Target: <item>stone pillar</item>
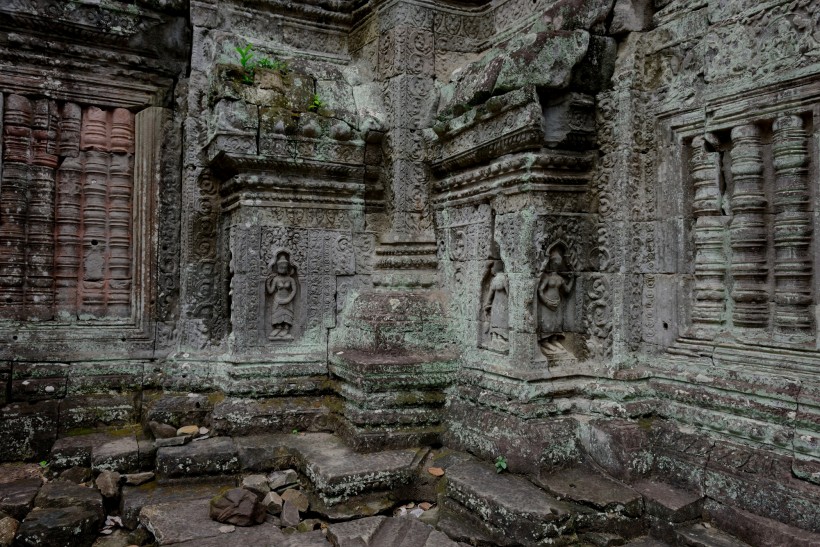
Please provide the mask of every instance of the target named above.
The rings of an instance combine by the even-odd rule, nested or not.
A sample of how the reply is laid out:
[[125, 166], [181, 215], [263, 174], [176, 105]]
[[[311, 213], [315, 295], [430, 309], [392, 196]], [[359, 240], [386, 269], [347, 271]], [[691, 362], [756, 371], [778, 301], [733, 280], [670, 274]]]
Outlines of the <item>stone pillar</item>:
[[726, 279], [725, 279], [727, 264], [724, 249], [724, 238], [726, 231], [726, 218], [721, 215], [721, 195], [719, 181], [719, 153], [707, 151], [705, 137], [697, 137], [692, 141], [690, 164], [690, 171], [694, 189], [694, 197], [692, 208], [695, 219], [694, 234], [695, 258], [694, 272], [695, 280], [694, 300], [691, 317], [694, 337], [712, 339], [725, 321]]
[[810, 309], [812, 302], [812, 269], [810, 249], [812, 234], [812, 224], [810, 208], [807, 136], [802, 117], [789, 115], [778, 118], [774, 124], [773, 157], [775, 177], [774, 212], [774, 248], [775, 306], [774, 317], [775, 337], [783, 341], [804, 341], [810, 337], [813, 327], [812, 315]]
[[377, 258], [374, 285], [391, 288], [411, 288], [430, 287], [435, 283], [436, 263], [436, 246], [429, 200], [430, 173], [427, 165], [421, 131], [429, 125], [434, 107], [430, 98], [435, 96], [432, 12], [427, 8], [409, 3], [398, 2], [380, 13], [379, 76], [383, 83], [387, 110], [389, 131], [385, 140], [386, 145], [384, 165], [388, 182], [390, 226], [376, 250]]
[[731, 153], [734, 189], [731, 201], [732, 217], [730, 233], [732, 255], [731, 268], [734, 283], [731, 293], [734, 302], [733, 321], [735, 326], [749, 328], [766, 328], [769, 320], [769, 292], [767, 282], [768, 269], [767, 258], [767, 236], [765, 218], [767, 202], [764, 190], [762, 147], [759, 127], [752, 123], [732, 128], [731, 137], [733, 145]]
[[55, 170], [58, 164], [57, 149], [58, 111], [56, 103], [42, 98], [34, 103], [34, 114], [32, 128], [32, 163], [30, 185], [30, 196], [26, 226], [28, 232], [26, 250], [26, 282], [25, 305], [27, 318], [49, 319], [53, 316], [54, 294], [54, 212]]
[[3, 122], [3, 171], [0, 186], [0, 239], [3, 243], [0, 247], [0, 311], [0, 316], [7, 318], [17, 318], [23, 308], [24, 292], [26, 232], [25, 227], [28, 205], [26, 197], [28, 190], [31, 153], [30, 142], [31, 138], [32, 104], [27, 98], [17, 95], [9, 95], [5, 100]]

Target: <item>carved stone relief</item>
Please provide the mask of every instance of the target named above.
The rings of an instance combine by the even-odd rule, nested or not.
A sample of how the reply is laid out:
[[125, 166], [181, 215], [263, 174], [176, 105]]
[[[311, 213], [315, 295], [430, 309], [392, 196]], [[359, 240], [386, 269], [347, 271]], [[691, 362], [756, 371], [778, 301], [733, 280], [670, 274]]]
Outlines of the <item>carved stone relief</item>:
[[497, 244], [493, 245], [496, 250], [493, 257], [486, 262], [486, 270], [482, 284], [481, 312], [479, 338], [479, 346], [488, 349], [501, 353], [506, 353], [509, 348], [509, 297], [510, 289], [504, 263], [497, 251]]

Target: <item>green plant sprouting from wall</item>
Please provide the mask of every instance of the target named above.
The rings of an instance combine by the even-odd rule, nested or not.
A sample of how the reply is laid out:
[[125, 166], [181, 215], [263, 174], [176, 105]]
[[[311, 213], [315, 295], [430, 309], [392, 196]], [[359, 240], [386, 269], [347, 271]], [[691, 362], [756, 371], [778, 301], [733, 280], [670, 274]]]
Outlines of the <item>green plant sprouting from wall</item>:
[[502, 473], [502, 472], [507, 470], [507, 466], [508, 467], [506, 458], [503, 456], [498, 456], [496, 459], [495, 464], [496, 472], [498, 473]]
[[255, 71], [257, 67], [277, 71], [283, 75], [286, 75], [290, 69], [287, 62], [279, 59], [272, 59], [265, 57], [261, 57], [254, 61], [255, 55], [251, 44], [246, 44], [245, 47], [236, 46], [235, 49], [239, 56], [239, 63], [243, 70], [242, 79], [243, 83], [248, 84], [252, 84], [254, 80]]
[[325, 106], [325, 104], [318, 94], [314, 94], [308, 107], [308, 110], [312, 112], [317, 112]]

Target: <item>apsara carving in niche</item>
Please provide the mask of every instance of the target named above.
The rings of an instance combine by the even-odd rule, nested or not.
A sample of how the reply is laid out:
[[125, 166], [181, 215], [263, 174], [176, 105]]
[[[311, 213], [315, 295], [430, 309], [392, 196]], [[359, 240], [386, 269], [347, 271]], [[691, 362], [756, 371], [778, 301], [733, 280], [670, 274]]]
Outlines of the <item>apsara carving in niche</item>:
[[508, 351], [509, 327], [509, 307], [508, 303], [509, 283], [503, 261], [499, 258], [494, 258], [488, 262], [488, 272], [485, 276], [485, 287], [482, 302], [482, 316], [480, 342], [481, 346], [495, 351], [504, 352]]
[[540, 304], [539, 309], [539, 345], [542, 353], [549, 359], [573, 358], [572, 353], [565, 347], [563, 343], [570, 328], [566, 320], [569, 297], [575, 286], [575, 274], [571, 265], [572, 259], [568, 250], [563, 243], [558, 242], [551, 245], [544, 253], [545, 257], [540, 269], [540, 279], [537, 289], [538, 300]]
[[295, 312], [295, 301], [298, 291], [298, 280], [296, 268], [290, 261], [290, 253], [283, 249], [275, 253], [275, 258], [269, 265], [270, 273], [266, 281], [266, 292], [272, 298], [271, 313], [271, 329], [268, 340], [290, 341], [294, 339], [291, 331], [294, 324]]

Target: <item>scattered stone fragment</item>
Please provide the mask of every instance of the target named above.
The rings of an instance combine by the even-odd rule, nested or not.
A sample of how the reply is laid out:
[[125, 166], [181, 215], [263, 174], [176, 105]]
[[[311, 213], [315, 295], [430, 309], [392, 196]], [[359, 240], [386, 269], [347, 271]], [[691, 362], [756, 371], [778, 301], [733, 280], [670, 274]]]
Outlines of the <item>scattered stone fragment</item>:
[[81, 508], [95, 513], [100, 521], [104, 518], [103, 500], [99, 490], [63, 481], [56, 481], [45, 485], [41, 488], [34, 501], [35, 508]]
[[155, 472], [150, 472], [134, 473], [124, 475], [126, 484], [132, 486], [138, 486], [154, 480], [155, 476]]
[[210, 430], [208, 428], [204, 427], [200, 427], [196, 436], [198, 438], [204, 437], [209, 435]]
[[193, 425], [184, 426], [179, 428], [176, 432], [176, 436], [186, 436], [190, 435], [191, 436], [195, 435], [199, 433], [199, 426]]
[[427, 502], [421, 502], [420, 504], [419, 502], [419, 507], [424, 511], [431, 509], [432, 505], [431, 503]]
[[267, 479], [264, 475], [258, 474], [253, 475], [249, 475], [243, 478], [241, 486], [256, 493], [259, 498], [264, 498], [266, 494], [271, 491]]
[[281, 513], [284, 501], [280, 495], [275, 492], [268, 492], [265, 496], [262, 502], [266, 508], [268, 513], [274, 515], [278, 515]]
[[30, 512], [19, 528], [16, 542], [22, 545], [73, 546], [91, 545], [96, 537], [101, 519], [97, 512], [81, 507], [62, 507], [36, 508]]
[[212, 499], [210, 505], [210, 517], [218, 522], [240, 526], [249, 526], [264, 522], [266, 517], [266, 508], [260, 503], [256, 494], [249, 490], [242, 488], [234, 488]]
[[119, 487], [121, 476], [119, 473], [112, 471], [102, 471], [95, 481], [95, 484], [104, 498], [110, 499], [118, 497], [119, 493]]
[[421, 516], [424, 512], [424, 510], [418, 507], [411, 509], [408, 514], [412, 517], [417, 518]]
[[437, 467], [429, 467], [427, 472], [436, 477], [440, 477], [444, 475], [445, 474], [444, 469]]
[[18, 520], [10, 516], [6, 515], [0, 518], [0, 547], [10, 547], [16, 535], [20, 524]]
[[234, 532], [236, 528], [235, 527], [234, 525], [224, 525], [219, 527], [219, 532], [225, 534]]
[[287, 469], [288, 470], [274, 471], [268, 475], [268, 481], [271, 490], [280, 490], [295, 484], [298, 482], [298, 475], [295, 470]]
[[154, 421], [149, 421], [148, 425], [155, 439], [163, 439], [177, 436], [177, 428], [167, 424], [161, 423]]
[[308, 499], [301, 491], [293, 489], [287, 489], [281, 496], [283, 501], [290, 502], [296, 506], [299, 511], [303, 513], [307, 511], [310, 505]]
[[192, 440], [192, 435], [181, 435], [165, 438], [157, 439], [153, 442], [157, 448], [167, 447], [174, 446], [181, 446], [186, 444]]
[[0, 511], [4, 512], [18, 520], [22, 520], [32, 507], [36, 496], [42, 484], [39, 478], [19, 480], [4, 484], [0, 484]]
[[281, 514], [281, 522], [283, 527], [296, 527], [300, 522], [299, 510], [291, 501], [285, 501]]
[[320, 529], [321, 521], [317, 519], [306, 519], [298, 524], [297, 531], [301, 533], [309, 532]]
[[76, 466], [65, 470], [60, 473], [56, 480], [71, 482], [77, 484], [85, 483], [91, 480], [93, 475], [91, 469], [88, 467], [82, 467]]

